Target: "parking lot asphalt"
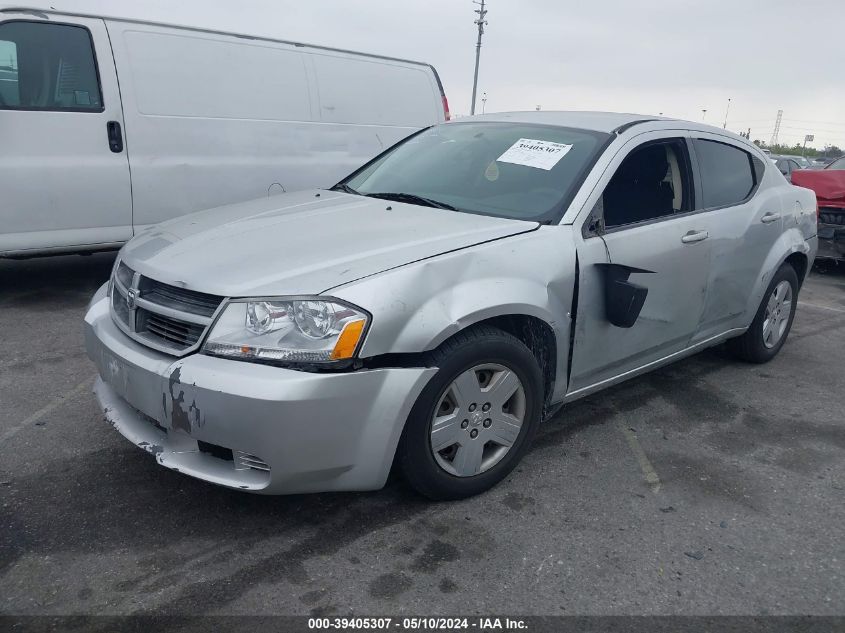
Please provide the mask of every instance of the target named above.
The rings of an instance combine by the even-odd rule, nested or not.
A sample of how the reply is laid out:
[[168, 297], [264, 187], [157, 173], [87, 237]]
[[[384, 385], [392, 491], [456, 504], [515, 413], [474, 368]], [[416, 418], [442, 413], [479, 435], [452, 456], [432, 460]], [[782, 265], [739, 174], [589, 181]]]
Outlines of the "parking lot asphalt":
[[717, 348], [566, 407], [542, 429], [533, 448], [507, 480], [488, 493], [462, 502], [430, 503], [418, 497], [398, 478], [380, 492], [280, 497], [253, 496], [212, 486], [157, 466], [151, 456], [126, 441], [105, 422], [90, 392], [95, 370], [84, 354], [81, 322], [87, 299], [109, 275], [113, 254], [0, 262], [0, 612], [11, 614], [465, 614], [845, 614], [845, 379], [845, 272], [814, 272], [802, 291], [792, 334], [780, 355], [766, 366], [743, 365]]

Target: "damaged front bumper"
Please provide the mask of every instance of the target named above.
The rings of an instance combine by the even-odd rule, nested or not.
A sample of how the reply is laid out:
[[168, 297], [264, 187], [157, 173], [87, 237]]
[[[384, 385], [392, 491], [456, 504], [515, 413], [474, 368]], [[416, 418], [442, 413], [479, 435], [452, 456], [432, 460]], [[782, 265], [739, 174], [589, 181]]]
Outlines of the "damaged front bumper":
[[384, 486], [404, 423], [418, 395], [436, 370], [432, 368], [390, 368], [338, 373], [310, 373], [195, 354], [177, 359], [137, 344], [117, 328], [110, 317], [108, 300], [102, 288], [90, 305], [84, 321], [87, 353], [100, 371], [93, 390], [110, 423], [129, 440], [154, 455], [159, 464], [191, 476], [228, 487], [269, 494], [301, 493], [335, 490], [373, 490]]

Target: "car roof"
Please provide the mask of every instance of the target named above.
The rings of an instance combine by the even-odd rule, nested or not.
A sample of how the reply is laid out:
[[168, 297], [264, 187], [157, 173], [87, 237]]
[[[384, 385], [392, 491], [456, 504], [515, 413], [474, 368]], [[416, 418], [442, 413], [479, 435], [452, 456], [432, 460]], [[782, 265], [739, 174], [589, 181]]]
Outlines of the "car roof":
[[525, 123], [540, 124], [590, 130], [608, 133], [641, 122], [661, 120], [662, 117], [623, 113], [588, 111], [515, 111], [478, 115], [471, 117], [461, 117], [456, 121], [473, 120], [496, 122]]
[[493, 113], [452, 119], [457, 122], [479, 121], [536, 124], [565, 127], [608, 133], [620, 133], [628, 128], [641, 123], [663, 124], [666, 129], [682, 129], [714, 133], [740, 140], [739, 136], [729, 131], [701, 123], [653, 115], [596, 111], [516, 111], [512, 112]]

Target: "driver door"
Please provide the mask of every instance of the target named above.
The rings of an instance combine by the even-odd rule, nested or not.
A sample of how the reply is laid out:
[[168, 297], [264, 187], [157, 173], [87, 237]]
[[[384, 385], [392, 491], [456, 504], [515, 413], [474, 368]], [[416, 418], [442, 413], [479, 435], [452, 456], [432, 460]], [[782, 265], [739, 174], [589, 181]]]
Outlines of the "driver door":
[[[595, 206], [578, 239], [579, 285], [571, 372], [568, 394], [597, 390], [609, 382], [684, 350], [695, 332], [704, 307], [710, 255], [709, 236], [699, 214], [695, 213], [695, 195], [687, 141], [684, 137], [662, 138], [659, 133], [650, 133], [631, 141], [614, 160], [597, 188]], [[650, 271], [632, 273], [628, 281], [648, 288], [645, 303], [632, 327], [621, 327], [611, 324], [607, 317], [605, 290], [608, 262]], [[599, 217], [599, 230], [590, 231]]]
[[32, 14], [3, 13], [0, 23], [0, 205], [0, 253], [120, 243], [132, 237], [132, 207], [129, 166], [122, 133], [123, 114], [111, 50], [104, 22], [99, 19], [63, 16], [48, 20]]

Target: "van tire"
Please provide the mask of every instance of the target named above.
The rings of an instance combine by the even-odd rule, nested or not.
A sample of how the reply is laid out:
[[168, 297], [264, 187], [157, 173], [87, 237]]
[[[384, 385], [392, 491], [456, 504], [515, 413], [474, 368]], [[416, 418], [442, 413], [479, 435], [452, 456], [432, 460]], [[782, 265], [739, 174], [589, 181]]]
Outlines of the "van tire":
[[[789, 263], [784, 263], [774, 275], [764, 295], [752, 324], [744, 334], [727, 342], [728, 350], [736, 357], [747, 362], [756, 363], [766, 363], [776, 356], [786, 341], [792, 326], [797, 306], [799, 283], [795, 269]], [[776, 288], [786, 288], [784, 284], [788, 284], [790, 296], [786, 302], [790, 307], [789, 315], [785, 321], [785, 328], [773, 345], [769, 346], [764, 342], [764, 329], [769, 318], [769, 303], [772, 298]]]
[[[419, 493], [433, 500], [452, 500], [473, 496], [489, 489], [509, 474], [527, 450], [539, 425], [544, 393], [542, 372], [534, 355], [525, 344], [510, 334], [490, 326], [475, 326], [452, 337], [435, 350], [426, 354], [425, 364], [439, 369], [423, 390], [412, 408], [402, 434], [397, 451], [397, 463], [407, 482]], [[463, 376], [479, 377], [475, 387], [484, 388], [484, 379], [490, 380], [488, 387], [495, 384], [493, 380], [507, 376], [510, 371], [515, 374], [520, 386], [504, 407], [509, 416], [515, 399], [519, 399], [517, 416], [522, 415], [522, 425], [506, 451], [493, 441], [485, 441], [495, 429], [486, 427], [487, 419], [481, 423], [473, 418], [468, 427], [454, 427], [461, 440], [445, 451], [459, 451], [464, 444], [476, 448], [469, 436], [473, 431], [485, 460], [494, 464], [476, 474], [460, 476], [445, 469], [457, 470], [442, 454], [434, 452], [432, 432], [436, 410], [445, 405], [454, 392], [450, 391]], [[453, 406], [457, 417], [473, 417], [466, 412], [474, 409]], [[495, 411], [498, 406], [491, 396], [482, 395], [477, 407], [488, 406], [480, 401], [488, 397], [493, 401], [490, 410]], [[495, 461], [502, 449], [505, 453]]]

